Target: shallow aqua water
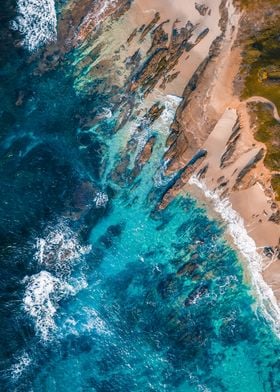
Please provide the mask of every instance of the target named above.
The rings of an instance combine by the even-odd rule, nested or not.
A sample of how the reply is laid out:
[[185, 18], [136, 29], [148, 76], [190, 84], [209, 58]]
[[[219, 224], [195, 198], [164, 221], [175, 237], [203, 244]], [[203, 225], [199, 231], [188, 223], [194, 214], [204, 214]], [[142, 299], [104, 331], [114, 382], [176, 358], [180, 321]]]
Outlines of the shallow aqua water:
[[[45, 391], [249, 391], [277, 391], [279, 387], [278, 369], [279, 343], [256, 306], [248, 288], [243, 282], [241, 265], [236, 255], [223, 238], [223, 230], [218, 222], [209, 219], [204, 211], [187, 195], [177, 198], [163, 212], [155, 211], [157, 202], [170, 181], [161, 174], [161, 181], [153, 181], [158, 175], [166, 135], [154, 127], [146, 131], [147, 138], [152, 131], [157, 140], [153, 155], [148, 164], [134, 181], [129, 180], [129, 173], [125, 172], [121, 185], [113, 181], [109, 171], [105, 169], [100, 181], [100, 192], [108, 196], [99, 208], [93, 207], [93, 222], [85, 216], [75, 221], [59, 217], [40, 233], [40, 238], [45, 239], [45, 249], [38, 244], [33, 259], [39, 269], [24, 282], [25, 309], [21, 310], [26, 322], [35, 328], [35, 334], [19, 352], [18, 363], [24, 354], [30, 359], [17, 377], [13, 367], [11, 385], [20, 383], [22, 390]], [[110, 144], [104, 134], [103, 166], [113, 169], [122, 159], [123, 139], [120, 135], [110, 137], [116, 154], [110, 154]], [[59, 256], [61, 243], [73, 240], [78, 254], [65, 260]], [[43, 294], [51, 279], [58, 279], [49, 295], [34, 296], [35, 289], [41, 288]], [[86, 238], [78, 235], [87, 223], [89, 230]], [[62, 235], [57, 248], [54, 244], [55, 235]], [[41, 271], [47, 271], [49, 275], [44, 282]], [[38, 254], [41, 250], [43, 257], [38, 267]], [[27, 296], [32, 302], [30, 308], [26, 307]], [[54, 260], [45, 255], [55, 254]], [[57, 309], [51, 314], [51, 305]]]
[[[11, 45], [7, 51], [6, 65], [1, 68], [1, 97], [0, 173], [1, 185], [0, 194], [1, 286], [0, 363], [1, 391], [64, 392], [90, 391], [103, 392], [181, 391], [272, 392], [280, 390], [279, 341], [257, 306], [248, 286], [244, 283], [242, 267], [237, 255], [225, 240], [223, 224], [207, 217], [207, 213], [188, 195], [177, 196], [165, 210], [159, 211], [156, 206], [175, 178], [164, 176], [165, 144], [178, 102], [174, 97], [162, 98], [166, 108], [161, 118], [153, 124], [144, 119], [145, 110], [116, 132], [119, 113], [115, 106], [115, 97], [98, 92], [93, 82], [90, 93], [75, 90], [75, 71], [79, 50], [69, 54], [63, 65], [41, 76], [34, 73], [37, 59], [26, 63], [26, 54]], [[140, 171], [133, 170], [144, 145], [151, 138], [156, 138], [151, 157]], [[14, 105], [20, 91], [24, 91], [24, 103], [20, 106]], [[97, 114], [100, 120], [92, 126], [84, 125]], [[140, 100], [134, 96], [136, 109]]]

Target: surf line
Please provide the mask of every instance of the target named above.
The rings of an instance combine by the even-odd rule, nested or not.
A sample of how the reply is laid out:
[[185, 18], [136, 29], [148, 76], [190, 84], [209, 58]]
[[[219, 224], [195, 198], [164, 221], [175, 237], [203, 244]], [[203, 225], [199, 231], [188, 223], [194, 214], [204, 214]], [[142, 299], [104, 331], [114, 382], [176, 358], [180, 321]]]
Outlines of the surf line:
[[248, 234], [241, 216], [233, 209], [229, 199], [221, 199], [217, 193], [208, 189], [205, 183], [201, 181], [198, 177], [194, 175], [189, 180], [189, 184], [197, 187], [204, 193], [205, 197], [211, 201], [214, 209], [222, 218], [227, 225], [229, 234], [231, 235], [235, 245], [243, 257], [246, 259], [252, 287], [256, 294], [256, 300], [264, 316], [272, 326], [273, 329], [278, 337], [280, 337], [280, 310], [273, 292], [264, 280], [262, 274], [262, 256], [257, 252], [257, 248], [255, 242]]
[[21, 40], [22, 46], [30, 52], [34, 52], [40, 47], [48, 43], [56, 40], [57, 36], [57, 20], [54, 0], [18, 0], [17, 5], [17, 15], [13, 21], [11, 21], [10, 26], [11, 30], [17, 31], [22, 38]]

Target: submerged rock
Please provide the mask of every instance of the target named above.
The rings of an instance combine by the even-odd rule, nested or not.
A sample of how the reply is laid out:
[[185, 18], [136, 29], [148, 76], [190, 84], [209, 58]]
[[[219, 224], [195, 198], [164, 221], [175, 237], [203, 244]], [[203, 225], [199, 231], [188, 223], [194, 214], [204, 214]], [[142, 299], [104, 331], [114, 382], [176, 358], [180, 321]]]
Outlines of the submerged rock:
[[195, 263], [188, 262], [184, 264], [177, 270], [177, 274], [180, 275], [192, 275], [199, 267], [199, 265]]
[[190, 293], [188, 297], [184, 302], [184, 303], [186, 307], [195, 304], [209, 292], [209, 288], [208, 284], [201, 284]]

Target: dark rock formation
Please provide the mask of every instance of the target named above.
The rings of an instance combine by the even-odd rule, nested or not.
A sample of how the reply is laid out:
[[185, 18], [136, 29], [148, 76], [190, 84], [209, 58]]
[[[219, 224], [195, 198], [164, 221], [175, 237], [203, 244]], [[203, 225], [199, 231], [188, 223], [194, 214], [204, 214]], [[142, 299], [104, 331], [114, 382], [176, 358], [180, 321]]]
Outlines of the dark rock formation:
[[156, 12], [154, 18], [152, 20], [143, 30], [140, 37], [140, 42], [144, 42], [143, 41], [148, 33], [155, 27], [156, 23], [160, 20], [160, 16], [159, 12]]
[[156, 141], [156, 137], [152, 135], [146, 143], [142, 151], [139, 155], [136, 160], [135, 165], [131, 173], [130, 178], [131, 181], [135, 179], [140, 173], [145, 164], [148, 162], [152, 154], [154, 145]]
[[271, 221], [279, 225], [280, 225], [280, 210], [278, 209], [277, 211], [272, 214], [269, 218], [269, 221]]
[[127, 41], [128, 44], [131, 43], [132, 40], [136, 37], [138, 29], [136, 28], [135, 28], [128, 38]]
[[198, 172], [197, 175], [199, 179], [204, 179], [206, 175], [207, 171], [209, 167], [209, 164], [207, 164], [201, 168]]
[[146, 118], [149, 122], [151, 124], [159, 118], [164, 110], [165, 110], [165, 106], [159, 104], [161, 103], [157, 102], [149, 109], [149, 110], [146, 116]]
[[209, 289], [207, 284], [201, 284], [201, 285], [193, 290], [185, 301], [184, 303], [186, 307], [196, 303], [198, 300], [208, 293]]
[[184, 264], [177, 270], [177, 274], [180, 275], [191, 275], [199, 268], [198, 264], [190, 262], [188, 262]]
[[226, 146], [226, 150], [225, 151], [221, 157], [220, 162], [220, 168], [224, 168], [225, 167], [230, 163], [230, 159], [233, 155], [236, 150], [236, 146], [238, 141], [240, 137], [240, 133], [237, 133], [235, 137], [233, 138], [231, 137], [228, 142]]
[[237, 189], [238, 186], [242, 180], [251, 169], [255, 167], [255, 166], [259, 161], [263, 159], [265, 152], [265, 151], [262, 147], [259, 151], [248, 163], [239, 173], [237, 177], [236, 182], [234, 186], [234, 189]]
[[204, 4], [195, 3], [195, 7], [197, 11], [198, 11], [201, 16], [205, 16], [209, 9], [209, 7]]
[[154, 29], [151, 35], [152, 37], [152, 44], [150, 48], [147, 53], [149, 55], [154, 51], [158, 49], [159, 48], [166, 47], [168, 40], [168, 35], [163, 28], [164, 24], [168, 23], [170, 21], [168, 20], [163, 22], [160, 25]]
[[158, 206], [159, 209], [164, 209], [178, 192], [179, 192], [183, 185], [186, 184], [189, 179], [201, 163], [205, 158], [207, 154], [207, 150], [199, 150], [194, 156], [184, 167], [177, 172], [175, 176], [171, 179], [166, 188], [163, 194], [160, 202]]
[[[207, 28], [199, 35], [194, 43], [188, 43], [191, 37], [195, 28], [191, 22], [189, 22], [183, 27], [179, 29], [176, 28], [176, 23], [174, 23], [169, 45], [167, 48], [168, 37], [163, 28], [162, 27], [165, 21], [152, 32], [152, 45], [148, 52], [149, 56], [140, 69], [135, 74], [132, 79], [129, 91], [133, 91], [140, 89], [146, 95], [152, 90], [161, 79], [163, 80], [163, 86], [174, 79], [178, 74], [171, 71], [175, 67], [183, 53], [190, 50], [202, 40], [208, 32]], [[144, 29], [145, 35], [147, 34], [146, 29]], [[148, 30], [149, 33], [150, 28]]]
[[96, 18], [87, 18], [88, 15], [98, 14], [98, 12], [103, 5], [103, 1], [96, 2], [91, 0], [83, 0], [78, 2], [73, 2], [71, 8], [64, 9], [58, 18], [57, 33], [57, 40], [51, 44], [42, 52], [34, 55], [36, 58], [39, 54], [41, 58], [38, 66], [37, 73], [41, 74], [49, 70], [56, 68], [60, 62], [64, 60], [65, 54], [69, 52], [75, 47], [84, 42], [89, 35], [96, 31], [97, 27], [100, 29], [104, 20], [110, 16], [114, 19], [118, 19], [123, 13], [127, 11], [131, 4], [131, 0], [118, 0], [112, 3], [100, 17], [99, 20]]

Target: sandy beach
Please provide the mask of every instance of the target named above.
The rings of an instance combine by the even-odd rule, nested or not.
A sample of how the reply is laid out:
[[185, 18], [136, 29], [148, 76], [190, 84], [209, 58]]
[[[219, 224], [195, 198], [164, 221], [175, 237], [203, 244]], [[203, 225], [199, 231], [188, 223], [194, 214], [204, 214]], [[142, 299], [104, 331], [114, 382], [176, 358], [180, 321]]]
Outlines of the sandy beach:
[[280, 391], [280, 204], [280, 89], [280, 62], [278, 54], [280, 10], [277, 0], [45, 0], [4, 0], [0, 23], [1, 61], [0, 218], [1, 257], [0, 389], [4, 391], [39, 392], [76, 391], [129, 392], [156, 391], [271, 392]]
[[[163, 103], [166, 95], [182, 97], [182, 104], [178, 107], [176, 118], [179, 128], [175, 147], [171, 148], [173, 156], [167, 170], [169, 174], [183, 167], [199, 149], [205, 149], [208, 155], [192, 174], [197, 175], [206, 167], [202, 180], [208, 189], [217, 193], [221, 199], [227, 198], [234, 209], [243, 219], [247, 232], [254, 241], [262, 260], [265, 280], [274, 290], [279, 300], [280, 283], [274, 277], [280, 273], [276, 257], [269, 259], [264, 249], [278, 249], [280, 233], [280, 226], [270, 219], [275, 210], [275, 202], [270, 183], [271, 174], [262, 161], [266, 146], [254, 139], [254, 126], [251, 122], [248, 104], [252, 102], [267, 102], [261, 97], [252, 97], [242, 102], [234, 85], [240, 69], [242, 58], [241, 48], [236, 45], [242, 13], [234, 8], [231, 1], [226, 4], [211, 0], [199, 4], [202, 8], [198, 8], [195, 0], [186, 3], [182, 0], [171, 1], [151, 0], [135, 0], [127, 11], [113, 24], [104, 28], [101, 37], [92, 42], [92, 49], [102, 45], [102, 40], [110, 40], [110, 47], [101, 48], [101, 56], [104, 66], [101, 71], [116, 85], [121, 87], [127, 80], [131, 71], [127, 66], [127, 61], [138, 52], [144, 59], [155, 44], [151, 32], [160, 27], [168, 36], [165, 46], [172, 53], [171, 33], [175, 27], [178, 31], [190, 21], [193, 27], [189, 40], [190, 50], [178, 56], [171, 69], [159, 76], [157, 83], [147, 94], [138, 110], [143, 112], [160, 99]], [[184, 99], [185, 88], [192, 79], [200, 66], [207, 58], [211, 46], [218, 36], [220, 41], [204, 70], [199, 77], [194, 89], [188, 92], [188, 97]], [[171, 192], [175, 193], [192, 191], [188, 184], [189, 176], [185, 176], [181, 185]], [[113, 68], [106, 63], [113, 51], [115, 55]], [[278, 115], [276, 107], [271, 104], [276, 119]], [[207, 30], [202, 39], [198, 39], [201, 33]], [[92, 70], [100, 58], [91, 64]], [[231, 137], [235, 128], [236, 137]], [[276, 210], [280, 206], [276, 202]], [[123, 29], [124, 24], [128, 29]]]
[[[190, 142], [190, 148], [184, 151], [179, 160], [181, 164], [187, 162], [197, 148], [203, 148], [207, 150], [207, 157], [197, 169], [195, 174], [198, 174], [204, 166], [208, 168], [203, 180], [208, 189], [216, 192], [222, 198], [227, 198], [234, 209], [244, 221], [245, 227], [249, 235], [254, 241], [262, 261], [263, 276], [267, 284], [273, 289], [275, 295], [279, 301], [280, 282], [278, 278], [280, 274], [280, 269], [277, 256], [272, 255], [268, 256], [264, 249], [278, 249], [280, 234], [280, 226], [271, 219], [272, 214], [279, 208], [270, 185], [271, 173], [264, 165], [263, 158], [256, 161], [244, 176], [237, 187], [236, 182], [241, 171], [253, 162], [261, 150], [265, 150], [265, 145], [254, 140], [254, 126], [251, 122], [248, 104], [250, 102], [266, 102], [262, 97], [252, 97], [245, 101], [240, 100], [234, 88], [234, 82], [240, 69], [241, 57], [240, 49], [234, 45], [237, 37], [240, 14], [232, 10], [233, 14], [230, 19], [232, 25], [228, 29], [219, 54], [209, 66], [195, 92], [191, 97], [187, 108], [180, 117], [187, 137]], [[236, 142], [225, 165], [221, 167], [221, 158], [227, 149], [236, 122], [238, 122], [239, 132]], [[269, 103], [273, 110], [276, 121], [279, 115], [273, 103]], [[214, 80], [211, 74], [214, 74]], [[202, 105], [198, 103], [202, 101]]]
[[[203, 180], [208, 189], [216, 192], [222, 198], [227, 198], [231, 204], [232, 208], [239, 214], [249, 235], [254, 242], [262, 261], [263, 276], [266, 282], [273, 290], [279, 301], [280, 282], [276, 277], [280, 275], [280, 268], [277, 263], [277, 257], [268, 257], [264, 249], [278, 249], [280, 234], [280, 226], [271, 220], [271, 216], [279, 206], [276, 202], [270, 183], [271, 174], [268, 169], [264, 166], [263, 159], [258, 160], [258, 155], [266, 146], [254, 139], [254, 126], [251, 122], [248, 102], [266, 102], [262, 97], [251, 97], [246, 101], [242, 101], [234, 87], [235, 80], [238, 76], [242, 59], [240, 48], [236, 46], [240, 18], [242, 14], [229, 3], [228, 8], [229, 16], [219, 53], [208, 65], [193, 93], [189, 97], [187, 106], [177, 119], [188, 141], [188, 146], [184, 149], [184, 141], [178, 144], [178, 153], [169, 170], [175, 170], [186, 164], [198, 149], [202, 148], [207, 150], [207, 157], [197, 169], [195, 175], [204, 167], [208, 168]], [[182, 57], [174, 70], [180, 72], [177, 78], [166, 86], [162, 92], [182, 96], [184, 87], [188, 82], [208, 51], [211, 44], [221, 31], [218, 25], [213, 23], [217, 16], [219, 9], [216, 2], [210, 2], [206, 4], [212, 11], [211, 15], [216, 17], [203, 19], [202, 27], [209, 27], [210, 32], [202, 42], [193, 49], [187, 59]], [[195, 14], [193, 1], [186, 6], [179, 0], [177, 6], [171, 8], [180, 12], [171, 16], [175, 19], [180, 14], [180, 22], [184, 18], [197, 21], [202, 17]], [[135, 3], [135, 7], [144, 10], [144, 14], [156, 9], [160, 10], [161, 19], [170, 18], [170, 14], [165, 14], [165, 8], [160, 1], [150, 2], [141, 1]], [[232, 132], [238, 122], [239, 134], [232, 152], [225, 165], [221, 167], [221, 158], [227, 149]], [[236, 186], [240, 173], [255, 160], [256, 161]], [[278, 115], [276, 108], [272, 105], [276, 120]], [[185, 185], [185, 191], [189, 191], [189, 185]]]

